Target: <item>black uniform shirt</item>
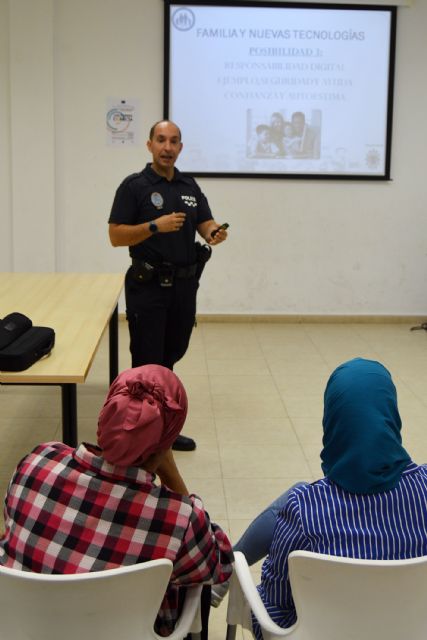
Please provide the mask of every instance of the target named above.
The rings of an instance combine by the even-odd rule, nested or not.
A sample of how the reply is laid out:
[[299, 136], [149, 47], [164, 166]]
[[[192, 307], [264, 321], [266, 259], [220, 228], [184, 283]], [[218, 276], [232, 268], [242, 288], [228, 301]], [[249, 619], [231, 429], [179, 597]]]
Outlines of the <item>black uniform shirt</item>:
[[198, 224], [213, 218], [208, 201], [193, 178], [183, 175], [175, 168], [173, 180], [169, 181], [159, 175], [147, 164], [142, 172], [129, 175], [117, 189], [108, 223], [134, 225], [151, 221], [163, 215], [175, 212], [183, 212], [187, 214], [183, 227], [177, 232], [155, 234], [139, 244], [129, 247], [130, 256], [155, 264], [166, 262], [181, 266], [192, 264], [196, 261], [195, 244], [195, 235]]

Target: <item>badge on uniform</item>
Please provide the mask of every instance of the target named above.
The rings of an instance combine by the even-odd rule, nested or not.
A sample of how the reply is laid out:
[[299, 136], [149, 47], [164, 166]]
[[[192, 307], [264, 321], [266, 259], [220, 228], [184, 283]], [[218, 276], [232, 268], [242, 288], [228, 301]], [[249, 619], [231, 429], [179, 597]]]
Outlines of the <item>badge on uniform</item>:
[[158, 210], [162, 208], [164, 203], [163, 198], [161, 194], [157, 192], [155, 192], [151, 194], [151, 201], [152, 203]]

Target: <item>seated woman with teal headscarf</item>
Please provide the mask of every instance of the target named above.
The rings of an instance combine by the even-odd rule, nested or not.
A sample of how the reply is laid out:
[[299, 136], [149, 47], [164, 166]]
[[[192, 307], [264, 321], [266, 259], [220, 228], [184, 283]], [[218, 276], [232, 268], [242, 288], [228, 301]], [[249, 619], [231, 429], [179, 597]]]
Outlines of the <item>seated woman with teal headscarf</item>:
[[[233, 549], [243, 552], [250, 565], [267, 555], [263, 564], [261, 583], [258, 588], [262, 599], [273, 620], [285, 629], [295, 623], [296, 617], [288, 576], [288, 556], [294, 550], [301, 549], [338, 556], [371, 559], [403, 559], [427, 555], [427, 465], [416, 466], [402, 445], [400, 416], [398, 411], [396, 390], [389, 372], [378, 362], [362, 359], [354, 359], [339, 366], [331, 375], [324, 394], [322, 469], [326, 477], [313, 483], [300, 483], [292, 487], [256, 518]], [[259, 628], [254, 627], [256, 636], [262, 638]]]

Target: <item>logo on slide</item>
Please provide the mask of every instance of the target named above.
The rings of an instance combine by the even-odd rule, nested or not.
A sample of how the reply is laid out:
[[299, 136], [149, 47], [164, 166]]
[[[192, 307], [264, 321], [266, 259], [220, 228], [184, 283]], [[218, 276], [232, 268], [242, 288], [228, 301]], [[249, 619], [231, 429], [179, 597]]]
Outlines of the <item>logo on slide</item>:
[[173, 14], [172, 18], [172, 22], [175, 28], [181, 31], [187, 31], [193, 28], [195, 21], [195, 15], [190, 9], [186, 7], [182, 7], [177, 9]]
[[366, 162], [367, 166], [371, 169], [375, 169], [379, 166], [380, 162], [380, 155], [377, 149], [371, 149], [367, 152], [366, 157]]

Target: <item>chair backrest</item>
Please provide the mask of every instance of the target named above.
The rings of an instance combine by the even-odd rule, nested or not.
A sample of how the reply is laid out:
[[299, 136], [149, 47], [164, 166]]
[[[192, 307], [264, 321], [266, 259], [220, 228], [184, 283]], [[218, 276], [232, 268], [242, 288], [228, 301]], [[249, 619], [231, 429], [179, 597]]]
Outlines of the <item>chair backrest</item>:
[[152, 629], [172, 572], [172, 562], [166, 559], [160, 559], [139, 564], [102, 571], [71, 575], [47, 575], [9, 569], [0, 566], [0, 640], [93, 640], [97, 638], [104, 640], [144, 640], [158, 637]]
[[295, 637], [310, 640], [427, 640], [427, 557], [406, 560], [382, 561], [350, 559], [303, 551], [295, 551], [289, 555], [289, 568], [292, 591], [298, 615]]

